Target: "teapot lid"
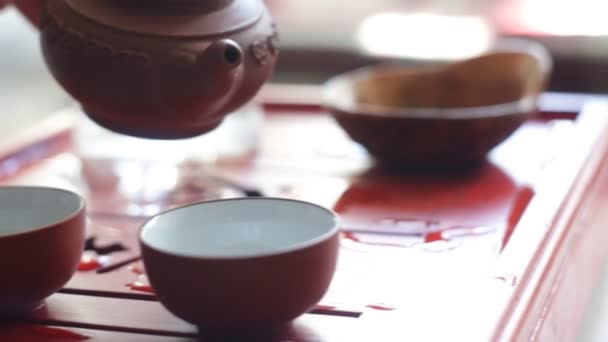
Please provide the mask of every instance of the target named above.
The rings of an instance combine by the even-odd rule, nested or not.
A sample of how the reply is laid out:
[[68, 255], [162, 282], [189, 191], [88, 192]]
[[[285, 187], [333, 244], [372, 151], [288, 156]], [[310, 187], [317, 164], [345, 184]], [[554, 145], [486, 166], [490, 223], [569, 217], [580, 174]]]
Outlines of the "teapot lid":
[[246, 27], [255, 23], [261, 18], [263, 11], [261, 0], [128, 0], [65, 0], [66, 4], [77, 13], [93, 21], [112, 28], [134, 33], [144, 34], [168, 37], [197, 37], [222, 34], [232, 32]]

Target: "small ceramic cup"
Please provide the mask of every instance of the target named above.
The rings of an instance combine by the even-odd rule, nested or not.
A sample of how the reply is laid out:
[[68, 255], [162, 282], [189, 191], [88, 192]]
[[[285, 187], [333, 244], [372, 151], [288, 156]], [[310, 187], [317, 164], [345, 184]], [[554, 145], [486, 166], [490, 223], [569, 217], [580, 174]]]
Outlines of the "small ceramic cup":
[[46, 187], [18, 186], [0, 187], [0, 269], [3, 275], [0, 284], [0, 318], [9, 318], [28, 313], [40, 305], [45, 298], [59, 290], [71, 277], [76, 270], [80, 260], [84, 245], [85, 233], [85, 203], [82, 197], [70, 191]]
[[151, 284], [162, 304], [175, 315], [198, 326], [200, 334], [206, 337], [237, 338], [250, 340], [256, 337], [273, 335], [283, 330], [288, 323], [314, 306], [325, 294], [335, 271], [339, 242], [338, 218], [335, 213], [318, 205], [295, 200], [272, 198], [241, 198], [198, 203], [161, 213], [144, 224], [140, 230], [139, 237], [144, 264]]

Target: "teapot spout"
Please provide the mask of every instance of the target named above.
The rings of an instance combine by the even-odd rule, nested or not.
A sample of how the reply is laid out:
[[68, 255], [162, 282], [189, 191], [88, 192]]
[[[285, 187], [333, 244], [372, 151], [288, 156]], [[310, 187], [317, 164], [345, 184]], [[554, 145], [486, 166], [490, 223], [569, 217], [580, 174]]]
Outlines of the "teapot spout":
[[197, 63], [201, 82], [197, 84], [192, 84], [193, 88], [193, 94], [199, 94], [192, 98], [197, 98], [200, 103], [204, 103], [200, 110], [211, 114], [207, 115], [215, 120], [224, 115], [226, 106], [235, 100], [232, 96], [241, 85], [243, 77], [244, 63], [244, 56], [241, 47], [234, 41], [230, 39], [220, 39], [211, 43], [198, 58]]
[[217, 71], [234, 72], [239, 69], [239, 68], [243, 62], [243, 52], [240, 46], [235, 41], [228, 39], [223, 39], [213, 42], [206, 51], [204, 61], [204, 63], [210, 63], [209, 66], [217, 69]]
[[218, 99], [221, 98], [229, 98], [228, 94], [232, 93], [237, 89], [242, 78], [244, 63], [244, 56], [241, 48], [235, 41], [228, 39], [220, 39], [211, 44], [198, 59], [198, 63], [203, 74], [209, 97]]

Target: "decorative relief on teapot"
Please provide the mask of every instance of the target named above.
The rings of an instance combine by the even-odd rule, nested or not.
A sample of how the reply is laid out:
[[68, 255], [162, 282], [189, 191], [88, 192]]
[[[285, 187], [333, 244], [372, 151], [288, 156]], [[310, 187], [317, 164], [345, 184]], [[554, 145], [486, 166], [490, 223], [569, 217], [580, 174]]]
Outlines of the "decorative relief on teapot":
[[278, 54], [280, 41], [278, 31], [275, 24], [273, 24], [273, 31], [271, 35], [267, 39], [270, 50], [274, 55]]
[[258, 64], [262, 65], [266, 64], [269, 59], [277, 55], [279, 50], [279, 40], [278, 33], [276, 29], [276, 26], [273, 22], [272, 27], [272, 33], [264, 39], [254, 41], [250, 48], [252, 54]]
[[58, 49], [60, 49], [71, 55], [75, 55], [79, 53], [83, 55], [90, 51], [89, 55], [99, 58], [110, 58], [129, 59], [130, 62], [140, 65], [148, 65], [150, 61], [150, 57], [141, 51], [127, 50], [119, 50], [104, 42], [86, 37], [84, 34], [62, 24], [60, 20], [51, 16], [48, 12], [44, 12], [41, 18], [40, 25], [40, 29], [42, 33], [46, 38], [49, 44], [54, 44], [58, 45]]
[[253, 56], [257, 62], [257, 63], [262, 65], [265, 64], [270, 54], [268, 46], [266, 41], [264, 40], [259, 40], [254, 42], [253, 42], [251, 46], [251, 51]]
[[194, 64], [197, 60], [198, 54], [197, 52], [185, 49], [178, 48], [170, 52], [170, 56], [171, 54], [178, 62], [186, 64]]

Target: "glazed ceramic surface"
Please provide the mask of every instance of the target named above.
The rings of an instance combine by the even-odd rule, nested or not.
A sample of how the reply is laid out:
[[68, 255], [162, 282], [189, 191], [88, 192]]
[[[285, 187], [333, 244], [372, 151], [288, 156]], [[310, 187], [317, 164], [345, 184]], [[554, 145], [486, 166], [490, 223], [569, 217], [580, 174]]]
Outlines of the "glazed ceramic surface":
[[0, 284], [0, 316], [13, 316], [26, 313], [41, 304], [42, 300], [59, 289], [71, 278], [79, 262], [84, 245], [85, 223], [85, 201], [77, 194], [59, 189], [39, 187], [0, 187], [0, 268], [4, 275]]
[[271, 74], [278, 54], [278, 37], [276, 28], [262, 1], [258, 0], [169, 1], [49, 0], [45, 6], [40, 24], [42, 50], [49, 69], [58, 82], [80, 103], [88, 116], [102, 126], [119, 133], [148, 138], [171, 139], [192, 137], [212, 130], [222, 122], [224, 116], [247, 102]]
[[334, 273], [338, 249], [338, 234], [337, 217], [333, 212], [313, 204], [293, 200], [262, 198], [246, 198], [206, 202], [169, 211], [149, 220], [141, 229], [139, 235], [144, 263], [150, 282], [162, 303], [177, 316], [198, 326], [202, 334], [228, 334], [245, 335], [272, 332], [308, 310], [325, 294]]

